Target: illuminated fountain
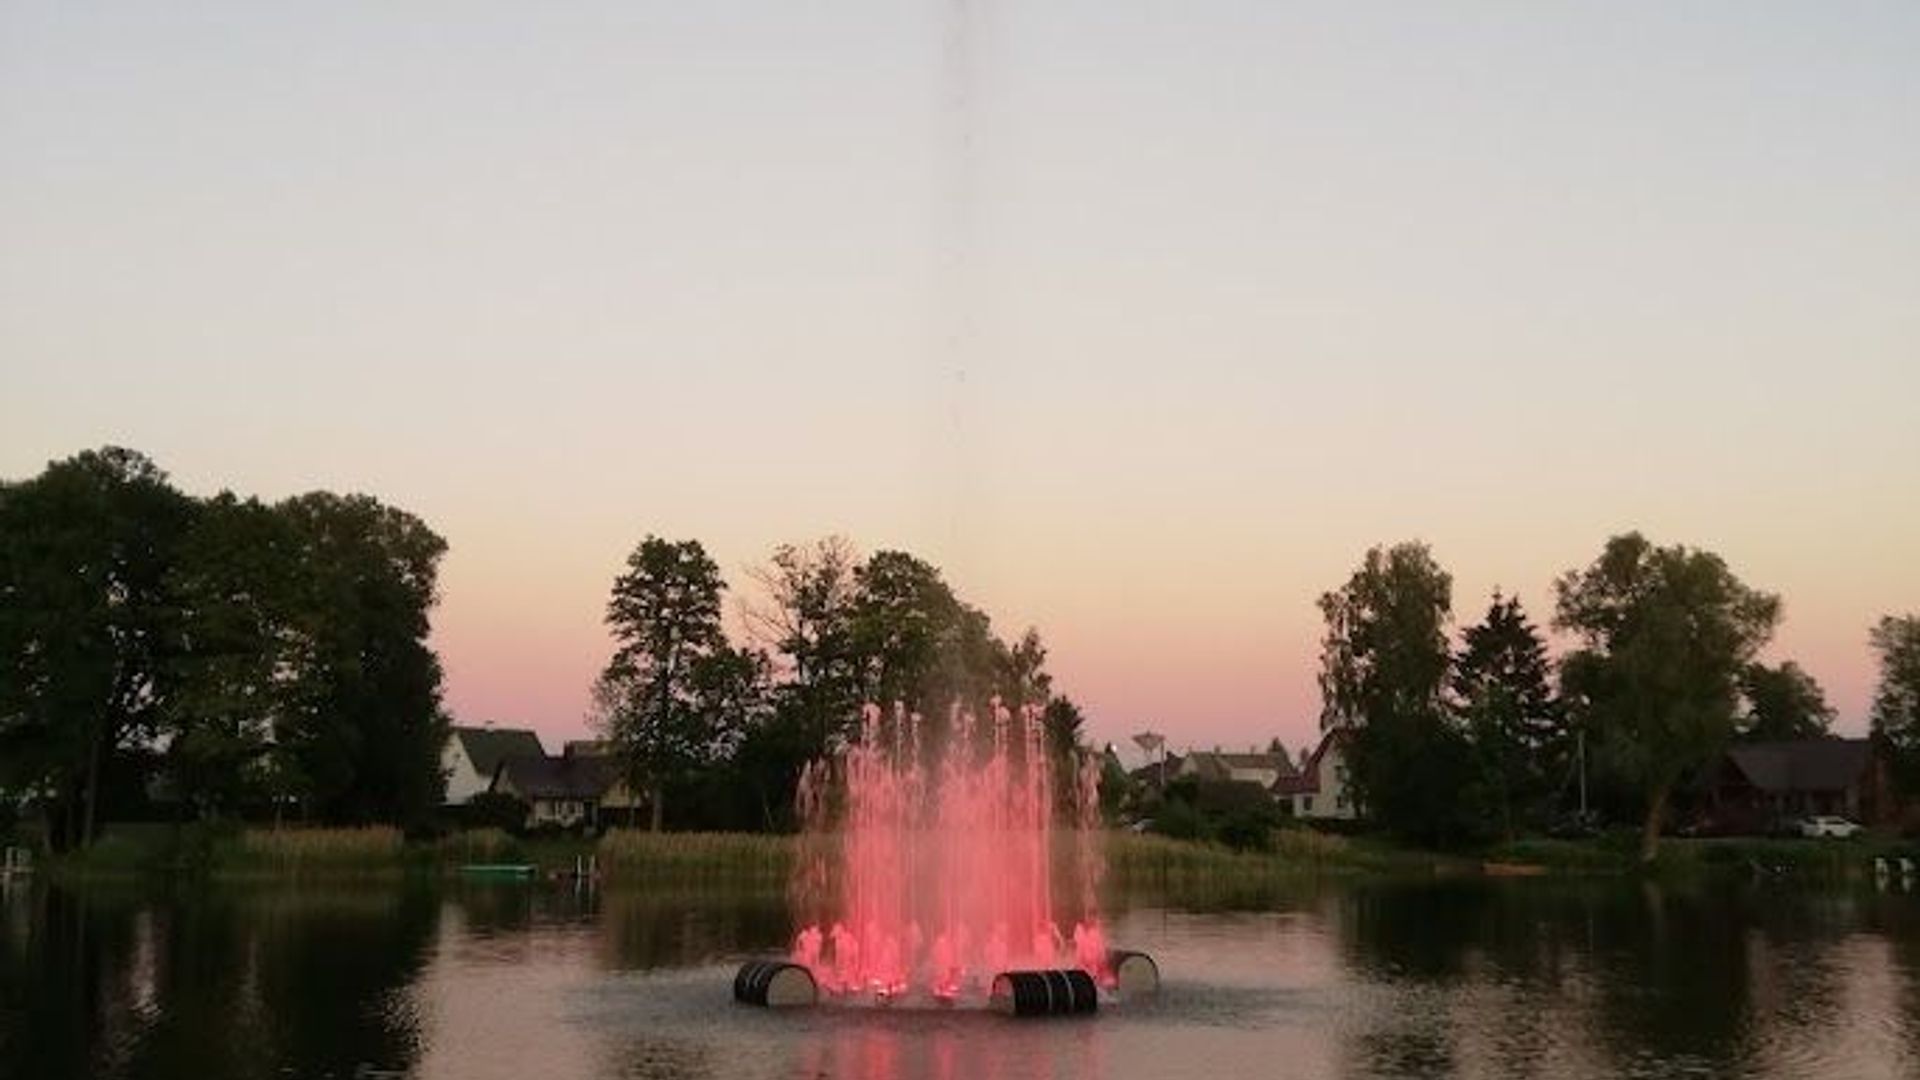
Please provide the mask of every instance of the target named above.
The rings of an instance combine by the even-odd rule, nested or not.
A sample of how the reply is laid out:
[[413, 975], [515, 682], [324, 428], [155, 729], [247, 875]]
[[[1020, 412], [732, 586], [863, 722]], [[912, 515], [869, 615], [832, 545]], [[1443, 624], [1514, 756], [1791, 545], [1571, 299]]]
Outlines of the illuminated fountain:
[[1050, 753], [1039, 707], [1006, 708], [996, 700], [985, 723], [959, 707], [938, 730], [914, 713], [865, 708], [859, 740], [834, 758], [811, 765], [802, 776], [798, 798], [804, 827], [791, 897], [799, 926], [790, 961], [809, 970], [823, 991], [836, 997], [889, 1003], [907, 996], [948, 1004], [987, 1000], [998, 974], [1015, 970], [1084, 971], [1097, 985], [1112, 988], [1116, 978], [1097, 906], [1104, 861], [1099, 828], [1098, 761], [1077, 755], [1059, 761]]

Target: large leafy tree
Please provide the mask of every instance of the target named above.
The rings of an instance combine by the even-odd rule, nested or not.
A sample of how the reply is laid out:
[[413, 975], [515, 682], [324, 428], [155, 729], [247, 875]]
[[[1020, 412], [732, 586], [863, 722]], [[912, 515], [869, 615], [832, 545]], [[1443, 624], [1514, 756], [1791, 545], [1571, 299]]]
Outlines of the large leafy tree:
[[1672, 788], [1682, 774], [1717, 752], [1735, 733], [1741, 676], [1771, 634], [1780, 614], [1778, 597], [1746, 587], [1717, 555], [1681, 546], [1657, 547], [1636, 532], [1611, 538], [1594, 564], [1565, 574], [1556, 583], [1556, 627], [1578, 635], [1583, 644], [1562, 661], [1562, 695], [1600, 753], [1644, 792], [1641, 859], [1653, 859]]
[[1745, 704], [1744, 714], [1740, 719], [1740, 737], [1753, 741], [1805, 739], [1827, 736], [1835, 714], [1818, 682], [1794, 662], [1788, 659], [1775, 667], [1757, 662], [1748, 665], [1740, 676], [1740, 692]]
[[759, 683], [759, 658], [730, 647], [722, 627], [721, 606], [725, 585], [717, 566], [697, 540], [674, 541], [648, 536], [635, 548], [613, 586], [606, 618], [617, 648], [594, 688], [596, 721], [622, 765], [628, 785], [649, 793], [652, 829], [663, 828], [665, 787], [691, 770], [730, 756], [743, 733]]
[[275, 628], [282, 684], [274, 731], [279, 776], [293, 777], [310, 810], [332, 821], [417, 821], [439, 802], [445, 785], [438, 766], [450, 725], [441, 705], [442, 668], [428, 641], [430, 611], [437, 598], [437, 570], [446, 542], [415, 516], [366, 496], [315, 492], [277, 504], [295, 574], [293, 610], [287, 625]]
[[1895, 752], [1897, 778], [1908, 795], [1920, 791], [1920, 614], [1883, 617], [1870, 631], [1870, 641], [1879, 657], [1880, 673], [1870, 712], [1871, 730], [1888, 740]]
[[1451, 843], [1468, 831], [1469, 803], [1463, 792], [1473, 773], [1467, 743], [1449, 720], [1444, 696], [1451, 658], [1445, 630], [1451, 611], [1451, 576], [1438, 566], [1425, 544], [1411, 542], [1368, 551], [1362, 564], [1341, 588], [1324, 594], [1318, 602], [1326, 622], [1319, 679], [1323, 702], [1322, 727], [1352, 729], [1351, 776], [1357, 795], [1369, 814], [1393, 831], [1422, 842]]
[[1009, 649], [994, 636], [987, 615], [960, 600], [932, 565], [905, 552], [879, 551], [856, 572], [858, 590], [853, 618], [854, 646], [860, 662], [862, 695], [867, 701], [903, 703], [910, 709], [937, 720], [956, 702], [978, 706], [997, 693], [1011, 701], [1022, 700], [1021, 687], [1042, 686], [1044, 653], [1035, 634], [1021, 666], [1017, 666]]
[[204, 816], [213, 816], [255, 797], [283, 795], [271, 781], [285, 778], [286, 765], [273, 759], [276, 720], [285, 715], [292, 680], [301, 673], [296, 650], [300, 628], [314, 621], [305, 609], [304, 568], [296, 556], [297, 534], [285, 516], [255, 500], [223, 493], [201, 504], [167, 579], [180, 608], [180, 648], [175, 661], [174, 691], [164, 722], [168, 771], [180, 796], [194, 804]]
[[1450, 676], [1456, 710], [1471, 739], [1481, 778], [1506, 835], [1513, 836], [1518, 812], [1538, 806], [1551, 788], [1554, 771], [1566, 748], [1564, 714], [1552, 689], [1545, 643], [1515, 597], [1502, 597], [1497, 591], [1483, 621], [1465, 631], [1462, 648]]
[[834, 535], [807, 545], [783, 545], [776, 549], [768, 565], [753, 572], [765, 599], [746, 608], [749, 625], [756, 639], [776, 657], [784, 675], [776, 689], [773, 723], [791, 729], [805, 761], [822, 756], [842, 735], [859, 713], [861, 665], [856, 649], [854, 626], [857, 597], [857, 556], [849, 541]]
[[167, 572], [193, 517], [193, 505], [152, 461], [133, 451], [111, 447], [58, 461], [32, 480], [0, 487], [0, 775], [0, 781], [38, 793], [49, 808], [50, 840], [57, 849], [86, 844], [94, 836], [105, 792], [103, 778], [113, 771], [116, 757], [154, 737], [160, 725], [177, 643], [177, 607], [168, 589]]

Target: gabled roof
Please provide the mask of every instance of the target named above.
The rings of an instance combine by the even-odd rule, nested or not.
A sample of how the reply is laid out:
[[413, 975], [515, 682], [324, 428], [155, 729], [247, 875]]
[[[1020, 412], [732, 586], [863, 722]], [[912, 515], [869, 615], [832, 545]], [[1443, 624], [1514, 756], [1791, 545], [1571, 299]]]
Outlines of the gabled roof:
[[1189, 756], [1195, 772], [1205, 779], [1230, 780], [1233, 770], [1271, 770], [1283, 777], [1296, 772], [1293, 763], [1282, 753], [1259, 752], [1237, 753], [1214, 751], [1192, 751]]
[[513, 757], [503, 761], [494, 780], [494, 790], [510, 787], [514, 793], [525, 799], [595, 799], [603, 797], [616, 778], [616, 764], [608, 758], [588, 755], [556, 757]]
[[1129, 775], [1135, 782], [1158, 786], [1164, 768], [1166, 777], [1172, 777], [1177, 774], [1184, 760], [1179, 754], [1167, 753], [1164, 760], [1164, 765], [1160, 762], [1152, 762], [1130, 771]]
[[1834, 791], [1844, 790], [1860, 780], [1870, 762], [1869, 740], [1830, 737], [1735, 745], [1728, 749], [1727, 756], [1749, 783], [1761, 791], [1772, 793]]
[[450, 734], [458, 741], [480, 776], [492, 776], [503, 761], [513, 758], [542, 757], [546, 753], [537, 735], [532, 730], [495, 728], [453, 727]]
[[1294, 776], [1281, 775], [1272, 788], [1278, 794], [1314, 794], [1319, 792], [1319, 767], [1326, 752], [1337, 742], [1346, 742], [1351, 736], [1351, 729], [1343, 724], [1327, 730], [1310, 756]]

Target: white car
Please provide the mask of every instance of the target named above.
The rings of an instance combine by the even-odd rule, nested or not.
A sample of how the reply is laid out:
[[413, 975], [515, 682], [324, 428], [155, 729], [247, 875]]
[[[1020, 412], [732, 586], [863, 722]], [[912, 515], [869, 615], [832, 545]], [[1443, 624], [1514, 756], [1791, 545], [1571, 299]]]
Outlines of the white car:
[[1849, 838], [1859, 833], [1863, 827], [1858, 824], [1841, 817], [1831, 816], [1814, 816], [1803, 820], [1800, 824], [1800, 832], [1803, 837], [1812, 838]]

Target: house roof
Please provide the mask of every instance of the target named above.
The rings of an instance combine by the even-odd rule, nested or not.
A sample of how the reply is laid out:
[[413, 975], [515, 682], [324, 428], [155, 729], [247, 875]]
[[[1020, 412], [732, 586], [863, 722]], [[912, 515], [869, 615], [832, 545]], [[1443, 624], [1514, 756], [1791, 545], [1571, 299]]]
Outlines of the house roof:
[[[1160, 782], [1163, 766], [1161, 762], [1151, 762], [1130, 771], [1129, 775], [1135, 782], [1157, 786]], [[1169, 753], [1165, 755], [1164, 766], [1165, 774], [1170, 777], [1178, 773], [1184, 759], [1179, 754]]]
[[1870, 764], [1869, 740], [1830, 737], [1736, 745], [1727, 750], [1727, 756], [1754, 788], [1773, 793], [1844, 790], [1857, 782]]
[[1230, 779], [1234, 770], [1271, 770], [1283, 777], [1295, 773], [1294, 765], [1284, 754], [1265, 752], [1242, 753], [1194, 751], [1189, 756], [1195, 772], [1205, 779]]
[[1351, 736], [1351, 730], [1343, 725], [1328, 730], [1302, 767], [1293, 775], [1284, 774], [1272, 785], [1275, 793], [1284, 795], [1303, 794], [1316, 794], [1319, 790], [1319, 767], [1324, 754], [1337, 742], [1344, 742]]
[[532, 730], [495, 728], [454, 727], [450, 733], [456, 738], [480, 775], [489, 776], [495, 773], [502, 762], [511, 758], [544, 757], [545, 751], [536, 734]]
[[556, 757], [513, 757], [502, 761], [494, 782], [496, 790], [504, 784], [524, 799], [593, 799], [603, 797], [617, 776], [613, 761], [604, 757], [584, 755]]

